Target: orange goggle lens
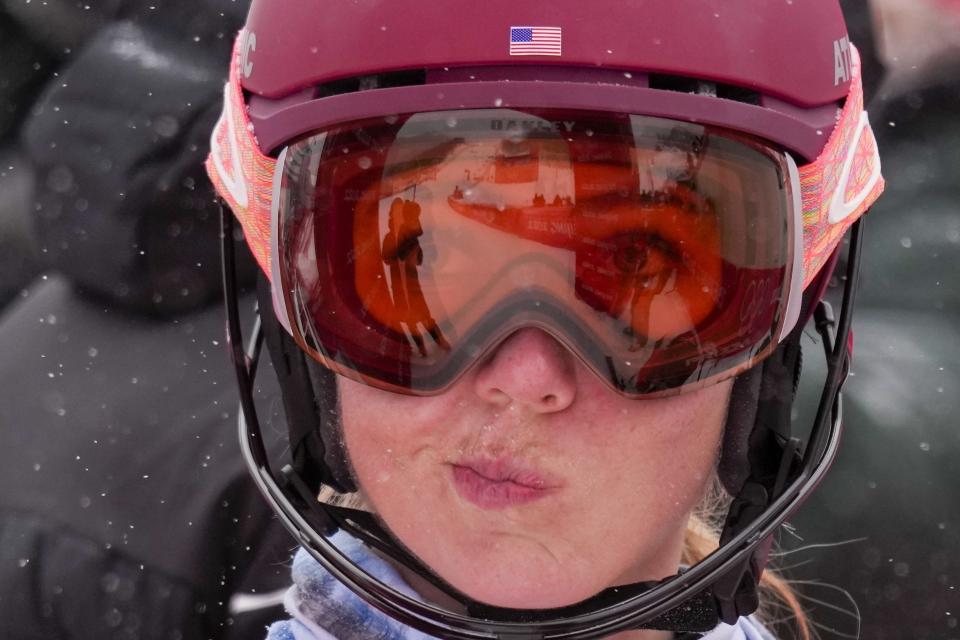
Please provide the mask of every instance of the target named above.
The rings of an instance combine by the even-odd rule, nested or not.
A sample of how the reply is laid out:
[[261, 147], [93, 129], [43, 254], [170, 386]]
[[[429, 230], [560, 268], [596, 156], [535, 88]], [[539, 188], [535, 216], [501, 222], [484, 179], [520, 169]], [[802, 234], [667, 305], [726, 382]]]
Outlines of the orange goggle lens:
[[410, 114], [341, 124], [295, 142], [285, 150], [277, 202], [279, 266], [284, 301], [294, 336], [303, 348], [337, 372], [389, 390], [418, 394], [441, 392], [498, 343], [522, 326], [537, 326], [553, 335], [613, 388], [627, 395], [659, 394], [731, 376], [756, 362], [774, 348], [785, 313], [792, 260], [793, 191], [783, 156], [751, 140], [708, 127], [643, 116], [544, 110], [487, 109]]

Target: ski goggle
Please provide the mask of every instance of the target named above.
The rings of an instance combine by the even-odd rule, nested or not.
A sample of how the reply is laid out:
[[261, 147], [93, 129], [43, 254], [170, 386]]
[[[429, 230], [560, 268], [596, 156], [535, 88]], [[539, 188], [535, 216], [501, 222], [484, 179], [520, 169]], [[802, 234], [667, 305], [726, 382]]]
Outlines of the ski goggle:
[[[207, 168], [216, 187], [241, 222], [256, 259], [271, 281], [277, 318], [306, 352], [339, 374], [394, 392], [424, 395], [442, 392], [518, 328], [535, 326], [555, 337], [613, 389], [630, 396], [675, 394], [733, 376], [764, 358], [797, 323], [804, 287], [812, 281], [845, 232], [884, 190], [876, 144], [863, 105], [858, 59], [849, 96], [818, 159], [799, 168], [783, 149], [719, 126], [620, 112], [523, 107], [411, 112], [318, 124], [305, 136], [293, 139], [275, 159], [264, 154], [254, 136], [239, 83], [239, 55], [235, 55], [222, 116], [213, 134]], [[757, 109], [732, 102], [728, 109]]]
[[793, 325], [802, 287], [799, 174], [790, 157], [748, 138], [705, 126], [645, 116], [548, 110], [479, 109], [399, 115], [336, 125], [294, 142], [280, 154], [273, 198], [275, 219], [274, 284], [278, 314], [302, 348], [336, 372], [388, 390], [414, 394], [440, 393], [499, 343], [521, 327], [538, 326], [567, 347], [611, 387], [627, 395], [662, 394], [731, 377], [766, 356]]

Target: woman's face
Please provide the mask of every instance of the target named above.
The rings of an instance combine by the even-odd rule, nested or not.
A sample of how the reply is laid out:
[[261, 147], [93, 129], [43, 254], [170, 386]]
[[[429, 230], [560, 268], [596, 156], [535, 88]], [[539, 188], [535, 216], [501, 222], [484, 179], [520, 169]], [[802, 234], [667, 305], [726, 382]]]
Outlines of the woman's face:
[[357, 479], [374, 509], [399, 540], [446, 581], [473, 598], [493, 605], [520, 608], [547, 608], [573, 604], [613, 585], [664, 578], [677, 572], [689, 512], [702, 497], [714, 472], [731, 383], [727, 381], [698, 391], [663, 399], [629, 400], [611, 391], [554, 339], [537, 329], [527, 328], [512, 335], [445, 394], [432, 397], [399, 396], [340, 378], [340, 400], [346, 445]]

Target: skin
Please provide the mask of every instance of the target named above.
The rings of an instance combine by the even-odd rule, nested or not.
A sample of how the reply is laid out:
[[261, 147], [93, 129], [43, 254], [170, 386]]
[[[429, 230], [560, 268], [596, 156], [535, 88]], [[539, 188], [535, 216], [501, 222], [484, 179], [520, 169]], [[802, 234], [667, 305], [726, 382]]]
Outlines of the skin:
[[[703, 495], [714, 470], [732, 382], [727, 381], [693, 392], [662, 399], [632, 400], [617, 395], [554, 339], [536, 328], [527, 328], [513, 334], [447, 392], [439, 396], [418, 397], [393, 394], [340, 378], [340, 401], [346, 445], [356, 475], [371, 504], [395, 535], [442, 578], [473, 598], [499, 606], [519, 608], [549, 608], [575, 603], [613, 585], [664, 578], [677, 572], [689, 513]], [[507, 460], [542, 481], [545, 496], [531, 502], [486, 509], [462, 497], [454, 479], [454, 467], [476, 459]], [[630, 637], [670, 637], [643, 632]]]

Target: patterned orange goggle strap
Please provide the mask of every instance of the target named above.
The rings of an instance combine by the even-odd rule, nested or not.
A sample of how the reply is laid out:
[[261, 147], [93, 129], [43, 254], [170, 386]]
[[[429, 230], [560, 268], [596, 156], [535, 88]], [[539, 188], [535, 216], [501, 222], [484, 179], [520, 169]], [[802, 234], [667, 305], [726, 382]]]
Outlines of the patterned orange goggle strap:
[[[799, 168], [803, 206], [804, 288], [809, 284], [836, 247], [845, 232], [878, 198], [884, 187], [876, 141], [863, 106], [863, 95], [860, 77], [860, 57], [854, 49], [854, 69], [851, 89], [836, 126], [819, 158], [814, 162]], [[261, 152], [248, 117], [239, 82], [239, 53], [235, 51], [229, 82], [225, 86], [224, 109], [211, 137], [211, 151], [205, 166], [217, 191], [226, 201], [240, 222], [253, 253], [264, 272], [271, 277], [271, 204], [276, 161]]]
[[809, 284], [832, 253], [849, 227], [879, 198], [885, 187], [876, 139], [863, 106], [864, 100], [861, 78], [861, 61], [856, 48], [851, 47], [853, 58], [853, 71], [850, 92], [838, 119], [837, 125], [820, 155], [814, 162], [799, 168], [801, 186], [804, 228], [804, 287]]

